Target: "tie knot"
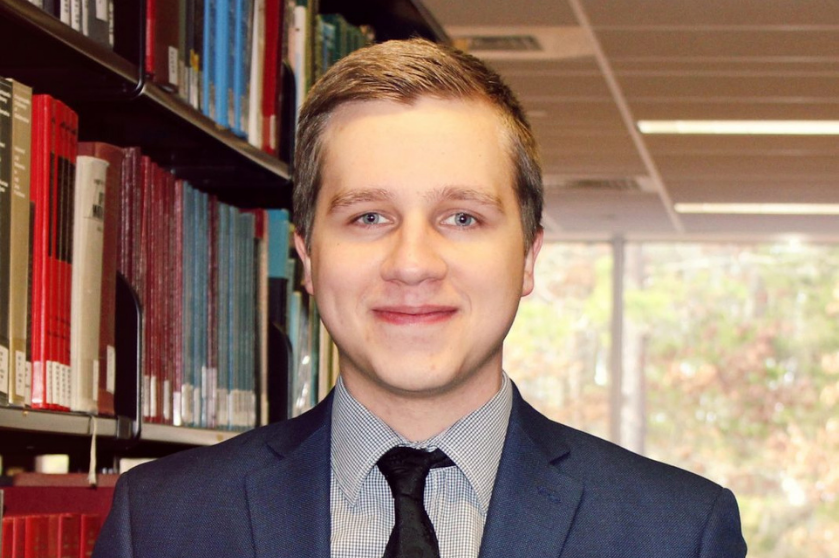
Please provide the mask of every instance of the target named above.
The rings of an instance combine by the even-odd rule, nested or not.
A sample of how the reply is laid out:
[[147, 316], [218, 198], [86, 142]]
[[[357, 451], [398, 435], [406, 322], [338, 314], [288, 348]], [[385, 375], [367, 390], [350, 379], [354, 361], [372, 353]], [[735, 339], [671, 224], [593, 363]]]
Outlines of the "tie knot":
[[385, 453], [378, 461], [378, 467], [390, 486], [394, 496], [401, 495], [410, 497], [422, 501], [426, 478], [431, 468], [451, 466], [453, 462], [442, 450], [438, 449], [432, 452], [408, 447], [397, 446]]

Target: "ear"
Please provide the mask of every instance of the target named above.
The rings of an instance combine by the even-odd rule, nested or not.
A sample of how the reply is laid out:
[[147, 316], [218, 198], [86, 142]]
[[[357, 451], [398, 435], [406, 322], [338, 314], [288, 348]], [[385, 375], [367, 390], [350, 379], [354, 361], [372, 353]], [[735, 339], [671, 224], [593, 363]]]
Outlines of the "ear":
[[312, 280], [311, 258], [306, 246], [305, 240], [301, 237], [299, 233], [295, 231], [293, 235], [295, 247], [297, 253], [303, 264], [304, 275], [303, 282], [307, 292], [311, 295], [314, 295], [313, 281]]
[[543, 229], [540, 228], [536, 235], [532, 244], [526, 254], [524, 265], [524, 269], [522, 291], [522, 297], [529, 295], [532, 291], [534, 287], [534, 280], [535, 262], [542, 246], [544, 233]]

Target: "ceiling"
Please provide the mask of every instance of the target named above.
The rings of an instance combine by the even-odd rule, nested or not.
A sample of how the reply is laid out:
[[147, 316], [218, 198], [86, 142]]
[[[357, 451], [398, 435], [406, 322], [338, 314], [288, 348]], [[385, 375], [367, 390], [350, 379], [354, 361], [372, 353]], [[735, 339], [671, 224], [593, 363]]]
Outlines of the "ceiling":
[[698, 238], [816, 238], [839, 241], [839, 216], [686, 214], [675, 211], [676, 203], [839, 203], [839, 136], [643, 135], [636, 126], [638, 120], [839, 120], [839, 2], [830, 0], [494, 0], [422, 0], [458, 45], [468, 36], [533, 36], [546, 52], [514, 53], [472, 49], [505, 77], [527, 109], [542, 152], [547, 204], [544, 223], [549, 238], [655, 237]]

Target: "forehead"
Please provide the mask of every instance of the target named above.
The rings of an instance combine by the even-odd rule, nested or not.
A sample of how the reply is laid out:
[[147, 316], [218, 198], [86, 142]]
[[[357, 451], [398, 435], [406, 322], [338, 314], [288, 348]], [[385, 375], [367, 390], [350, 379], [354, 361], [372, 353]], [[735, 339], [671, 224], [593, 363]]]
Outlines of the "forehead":
[[499, 111], [484, 101], [471, 99], [457, 100], [423, 97], [411, 103], [388, 101], [368, 101], [348, 103], [337, 108], [330, 117], [324, 129], [322, 148], [322, 187], [347, 186], [347, 182], [361, 180], [374, 183], [391, 179], [407, 179], [405, 175], [413, 173], [417, 180], [425, 182], [478, 179], [491, 175], [492, 180], [513, 185], [513, 167], [508, 132]]

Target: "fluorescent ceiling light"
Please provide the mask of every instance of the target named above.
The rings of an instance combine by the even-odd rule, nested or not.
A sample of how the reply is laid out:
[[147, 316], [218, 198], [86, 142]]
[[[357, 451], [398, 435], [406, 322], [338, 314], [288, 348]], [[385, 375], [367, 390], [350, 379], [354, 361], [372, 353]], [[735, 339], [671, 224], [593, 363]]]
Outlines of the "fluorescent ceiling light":
[[744, 214], [767, 215], [839, 215], [839, 204], [811, 204], [759, 203], [676, 203], [675, 208], [676, 212], [687, 214]]
[[638, 129], [645, 134], [686, 134], [709, 135], [717, 134], [740, 135], [839, 135], [839, 121], [745, 121], [681, 120], [670, 121], [664, 120], [643, 120], [638, 122]]

